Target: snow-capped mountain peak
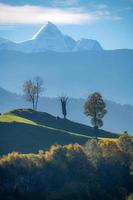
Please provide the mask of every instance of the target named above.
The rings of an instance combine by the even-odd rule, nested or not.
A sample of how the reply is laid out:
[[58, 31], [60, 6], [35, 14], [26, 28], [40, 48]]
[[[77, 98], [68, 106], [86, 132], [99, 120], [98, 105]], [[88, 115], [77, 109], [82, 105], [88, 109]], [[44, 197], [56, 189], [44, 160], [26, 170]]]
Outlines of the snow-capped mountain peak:
[[39, 31], [34, 35], [32, 39], [38, 39], [36, 40], [40, 39], [44, 39], [46, 37], [50, 37], [61, 36], [62, 35], [61, 31], [57, 28], [57, 26], [50, 22], [49, 21], [45, 27], [45, 25], [41, 27]]
[[100, 44], [97, 40], [88, 39], [84, 38], [83, 38], [79, 40], [78, 39], [77, 44], [75, 48], [76, 51], [81, 51], [86, 50], [84, 51], [88, 50], [99, 51], [103, 50], [103, 49]]
[[10, 49], [17, 50], [25, 52], [42, 52], [47, 51], [64, 52], [83, 51], [92, 51], [90, 50], [97, 51], [102, 50], [102, 48], [98, 41], [94, 40], [86, 39], [82, 39], [78, 41], [75, 41], [72, 37], [65, 35], [60, 31], [56, 25], [51, 22], [48, 22], [47, 25], [41, 27], [39, 31], [29, 40], [18, 44], [10, 44], [8, 41], [8, 46], [6, 43], [5, 45], [6, 42], [4, 41], [4, 45], [1, 44], [1, 40], [0, 43], [0, 49]]
[[[46, 26], [44, 26], [35, 34], [33, 38], [32, 37], [33, 44], [35, 51], [48, 51], [46, 50], [61, 52], [72, 51], [76, 42], [70, 37], [64, 35], [57, 27], [57, 26], [50, 22], [48, 22]], [[31, 44], [30, 47], [31, 49]]]

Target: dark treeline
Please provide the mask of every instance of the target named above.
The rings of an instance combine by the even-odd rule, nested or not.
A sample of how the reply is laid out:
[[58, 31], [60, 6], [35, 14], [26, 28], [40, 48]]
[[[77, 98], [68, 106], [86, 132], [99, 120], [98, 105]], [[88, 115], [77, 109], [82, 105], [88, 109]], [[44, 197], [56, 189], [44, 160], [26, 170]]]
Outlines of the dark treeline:
[[133, 179], [132, 175], [133, 149], [133, 139], [127, 134], [123, 134], [118, 140], [108, 139], [98, 141], [94, 139], [88, 141], [83, 147], [78, 144], [69, 144], [64, 146], [58, 145], [53, 145], [50, 150], [45, 152], [39, 150], [38, 154], [23, 154], [15, 152], [11, 153], [0, 158], [0, 199], [5, 200], [30, 200], [28, 199], [37, 200], [90, 200], [129, 200], [133, 199]]

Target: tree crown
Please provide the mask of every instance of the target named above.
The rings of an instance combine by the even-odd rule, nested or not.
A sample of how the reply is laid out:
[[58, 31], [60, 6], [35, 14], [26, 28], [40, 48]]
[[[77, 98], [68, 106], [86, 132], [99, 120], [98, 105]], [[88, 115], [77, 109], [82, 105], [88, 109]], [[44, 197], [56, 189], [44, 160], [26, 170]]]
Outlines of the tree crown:
[[85, 104], [84, 107], [84, 111], [85, 115], [90, 116], [91, 118], [91, 124], [95, 126], [96, 127], [102, 127], [103, 125], [102, 119], [105, 115], [107, 113], [106, 106], [106, 105], [100, 93], [96, 92], [94, 93], [88, 97], [88, 99]]

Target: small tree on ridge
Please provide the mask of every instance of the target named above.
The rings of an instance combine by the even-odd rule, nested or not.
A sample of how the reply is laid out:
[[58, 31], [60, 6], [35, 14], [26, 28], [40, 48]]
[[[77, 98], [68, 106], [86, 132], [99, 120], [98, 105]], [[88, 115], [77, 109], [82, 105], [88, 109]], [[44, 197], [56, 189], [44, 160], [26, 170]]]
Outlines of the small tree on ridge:
[[64, 117], [64, 119], [66, 119], [67, 113], [67, 105], [68, 97], [66, 96], [62, 96], [60, 97], [59, 98], [61, 103], [62, 113]]
[[30, 80], [25, 81], [24, 86], [23, 84], [23, 89], [24, 95], [27, 101], [31, 102], [32, 104], [32, 106], [33, 110], [37, 110], [38, 102], [40, 95], [43, 90], [43, 81], [40, 77], [36, 77], [32, 80], [34, 81]]
[[94, 133], [97, 140], [97, 134], [98, 128], [102, 127], [103, 126], [103, 122], [102, 120], [104, 116], [107, 112], [106, 107], [106, 105], [100, 93], [96, 92], [94, 93], [88, 97], [88, 100], [86, 102], [84, 106], [84, 111], [85, 115], [90, 116], [91, 118], [91, 124], [92, 124], [94, 128]]

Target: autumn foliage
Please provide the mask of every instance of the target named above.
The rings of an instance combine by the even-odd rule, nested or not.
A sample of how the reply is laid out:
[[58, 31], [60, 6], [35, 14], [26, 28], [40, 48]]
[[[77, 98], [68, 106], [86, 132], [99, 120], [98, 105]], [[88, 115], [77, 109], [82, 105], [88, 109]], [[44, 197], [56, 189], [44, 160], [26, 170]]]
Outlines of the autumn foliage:
[[60, 145], [54, 145], [47, 151], [40, 150], [37, 154], [25, 154], [13, 152], [0, 158], [0, 197], [4, 200], [26, 200], [30, 199], [35, 200], [35, 199], [44, 200], [69, 200], [73, 199], [80, 200], [89, 200], [87, 199], [96, 200], [100, 199], [105, 200], [124, 200], [132, 198], [133, 186], [132, 168], [133, 156], [133, 148], [129, 148], [133, 145], [133, 139], [127, 135], [123, 135], [117, 140], [89, 140], [84, 147], [78, 144]]

